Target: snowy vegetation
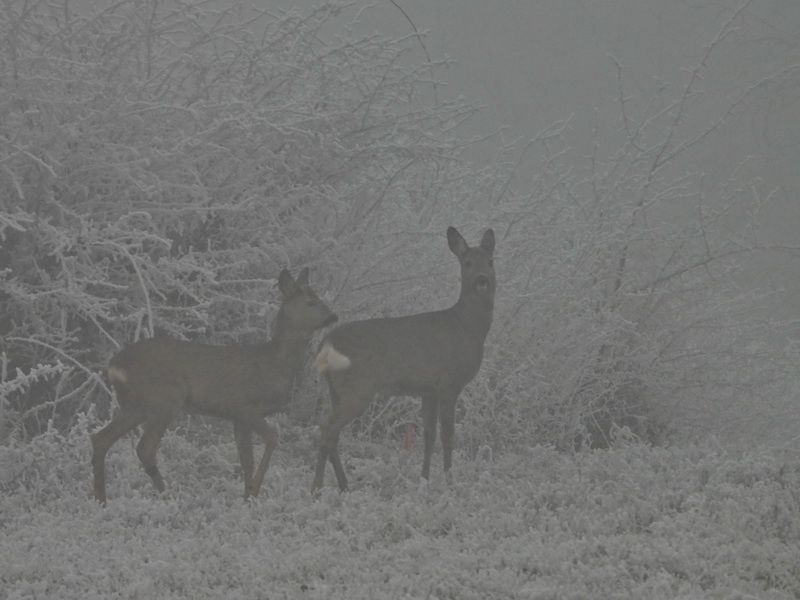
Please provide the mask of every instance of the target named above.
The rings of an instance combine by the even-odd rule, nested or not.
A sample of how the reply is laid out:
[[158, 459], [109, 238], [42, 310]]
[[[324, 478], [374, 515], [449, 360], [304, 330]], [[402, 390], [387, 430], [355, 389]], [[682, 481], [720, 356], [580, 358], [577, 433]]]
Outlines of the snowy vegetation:
[[[699, 58], [652, 98], [631, 98], [621, 66], [617, 145], [573, 149], [567, 142], [568, 122], [556, 123], [529, 144], [543, 159], [524, 194], [517, 190], [513, 147], [499, 149], [497, 164], [477, 168], [466, 161], [457, 126], [480, 108], [472, 103], [438, 101], [439, 62], [415, 62], [408, 51], [420, 40], [338, 35], [352, 16], [345, 5], [325, 4], [309, 14], [262, 12], [238, 2], [131, 0], [91, 3], [6, 0], [0, 15], [0, 462], [2, 492], [1, 597], [376, 597], [495, 597], [548, 598], [799, 597], [797, 348], [767, 344], [776, 324], [756, 310], [757, 298], [736, 288], [733, 277], [742, 263], [761, 250], [751, 229], [731, 225], [764, 203], [736, 170], [708, 196], [691, 167], [692, 150], [726, 125], [753, 91], [797, 76], [792, 69], [750, 84], [710, 116], [699, 84], [743, 16], [735, 10]], [[268, 496], [245, 506], [230, 475], [236, 461], [230, 431], [210, 422], [187, 420], [160, 445], [168, 493], [158, 500], [124, 444], [109, 455], [110, 504], [104, 512], [89, 500], [89, 434], [109, 417], [114, 401], [103, 371], [110, 356], [127, 342], [156, 333], [216, 343], [249, 343], [267, 339], [278, 301], [274, 278], [282, 268], [310, 267], [312, 284], [343, 320], [447, 307], [457, 296], [457, 269], [443, 234], [452, 223], [471, 241], [489, 225], [497, 232], [498, 300], [483, 367], [459, 403], [455, 482], [418, 482], [416, 456], [395, 450], [405, 423], [419, 424], [418, 402], [401, 398], [364, 415], [344, 440], [355, 491], [342, 496], [326, 489], [318, 502], [307, 495], [317, 422], [328, 399], [309, 366], [284, 417], [276, 464], [267, 475]], [[741, 445], [768, 444], [772, 451], [734, 451], [697, 439], [711, 436]]]
[[[498, 233], [498, 305], [483, 370], [463, 399], [461, 417], [465, 443], [510, 448], [532, 437], [562, 447], [608, 445], [613, 431], [624, 428], [653, 443], [687, 431], [739, 435], [742, 423], [772, 437], [791, 431], [797, 360], [793, 349], [775, 351], [764, 343], [775, 325], [757, 317], [754, 298], [735, 289], [732, 275], [759, 247], [746, 228], [730, 229], [731, 215], [756, 212], [761, 201], [735, 172], [712, 199], [701, 194], [700, 175], [685, 171], [692, 149], [724, 125], [750, 93], [780, 76], [754, 83], [700, 127], [694, 113], [708, 114], [697, 85], [736, 22], [736, 12], [678, 86], [666, 86], [647, 104], [630, 99], [621, 67], [619, 147], [594, 147], [590, 158], [564, 144], [566, 123], [557, 123], [530, 143], [543, 159], [527, 195], [514, 191], [510, 148], [502, 149], [497, 165], [476, 169], [462, 159], [464, 144], [453, 133], [477, 106], [436, 101], [437, 63], [416, 63], [406, 55], [418, 39], [338, 38], [325, 28], [346, 18], [346, 7], [326, 4], [308, 15], [258, 12], [241, 4], [151, 1], [95, 6], [10, 1], [0, 20], [4, 57], [0, 186], [2, 377], [0, 388], [3, 431], [28, 438], [53, 425], [65, 432], [92, 406], [105, 419], [114, 400], [102, 373], [109, 356], [130, 340], [155, 333], [219, 343], [265, 340], [277, 304], [274, 277], [281, 268], [311, 265], [313, 282], [343, 319], [415, 312], [449, 305], [456, 295], [457, 272], [442, 235], [454, 223], [470, 237], [491, 224]], [[374, 435], [416, 418], [417, 403], [400, 401], [364, 419], [361, 431]], [[295, 419], [312, 427], [318, 417], [319, 385], [309, 372], [289, 410]]]
[[477, 461], [456, 456], [454, 483], [447, 485], [439, 472], [427, 483], [418, 476], [421, 451], [361, 442], [350, 448], [353, 490], [343, 495], [331, 485], [316, 499], [308, 492], [311, 470], [303, 457], [313, 453], [313, 437], [306, 428], [287, 426], [262, 496], [248, 504], [241, 501], [239, 484], [230, 477], [238, 462], [233, 440], [191, 440], [183, 431], [168, 433], [161, 448], [168, 491], [159, 498], [131, 450], [112, 454], [114, 497], [104, 510], [91, 500], [85, 431], [65, 438], [53, 431], [25, 444], [3, 448], [0, 460], [4, 487], [0, 500], [3, 528], [0, 546], [2, 597], [9, 600], [27, 598], [321, 598], [353, 600], [431, 598], [562, 600], [589, 598], [648, 599], [696, 598], [788, 600], [800, 596], [800, 465], [796, 457], [753, 453], [735, 455], [713, 443], [666, 448], [621, 444], [610, 450], [570, 454], [539, 446], [497, 456], [485, 451]]

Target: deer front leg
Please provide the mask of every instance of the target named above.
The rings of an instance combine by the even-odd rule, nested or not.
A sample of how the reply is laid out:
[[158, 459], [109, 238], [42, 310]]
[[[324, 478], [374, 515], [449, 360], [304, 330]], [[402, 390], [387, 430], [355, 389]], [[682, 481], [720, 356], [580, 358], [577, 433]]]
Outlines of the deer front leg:
[[[278, 432], [276, 428], [266, 422], [263, 418], [259, 417], [252, 424], [253, 429], [262, 439], [265, 445], [265, 449], [256, 472], [252, 479], [252, 483], [250, 493], [251, 496], [257, 496], [270, 463], [271, 456], [277, 444]], [[246, 498], [249, 497], [246, 490]]]
[[422, 395], [423, 436], [424, 442], [424, 454], [422, 470], [422, 477], [428, 480], [429, 476], [431, 459], [435, 443], [436, 436], [437, 414], [437, 405], [436, 396], [432, 394]]
[[440, 400], [439, 415], [441, 425], [441, 435], [443, 451], [443, 457], [444, 471], [447, 475], [452, 465], [452, 456], [454, 444], [454, 433], [455, 411], [457, 398], [457, 394], [453, 394], [447, 396]]
[[234, 421], [234, 436], [241, 466], [244, 485], [244, 496], [246, 500], [249, 497], [251, 492], [254, 467], [254, 463], [252, 441], [252, 431], [248, 425], [243, 421]]

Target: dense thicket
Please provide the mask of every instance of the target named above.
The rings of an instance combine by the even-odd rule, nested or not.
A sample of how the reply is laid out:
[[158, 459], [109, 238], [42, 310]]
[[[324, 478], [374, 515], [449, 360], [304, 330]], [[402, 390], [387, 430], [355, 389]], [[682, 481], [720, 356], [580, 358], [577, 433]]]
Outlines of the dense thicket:
[[[0, 416], [7, 430], [24, 437], [39, 432], [48, 421], [69, 429], [77, 415], [93, 409], [104, 419], [113, 401], [102, 372], [109, 356], [125, 342], [155, 333], [219, 343], [266, 340], [278, 298], [273, 282], [280, 268], [312, 267], [312, 283], [343, 319], [431, 310], [452, 303], [457, 292], [457, 267], [443, 239], [446, 225], [456, 224], [473, 244], [489, 224], [498, 232], [498, 303], [483, 370], [463, 398], [459, 419], [465, 449], [547, 442], [566, 448], [580, 443], [607, 444], [615, 435], [631, 433], [657, 442], [676, 431], [729, 429], [740, 422], [769, 429], [792, 413], [789, 388], [797, 363], [787, 350], [774, 355], [762, 341], [772, 325], [757, 319], [752, 298], [733, 288], [731, 275], [757, 245], [727, 228], [730, 216], [759, 202], [735, 173], [712, 199], [700, 193], [699, 178], [680, 169], [688, 154], [737, 109], [735, 98], [702, 128], [689, 119], [707, 56], [689, 68], [683, 84], [638, 107], [622, 99], [618, 147], [585, 152], [564, 146], [559, 123], [535, 140], [543, 165], [524, 195], [512, 190], [513, 167], [503, 163], [476, 170], [464, 161], [456, 126], [478, 108], [473, 104], [440, 102], [433, 91], [439, 63], [418, 62], [408, 52], [418, 39], [337, 37], [331, 26], [349, 19], [346, 6], [327, 4], [309, 14], [261, 12], [238, 2], [144, 0], [76, 5], [36, 0], [6, 0], [0, 13], [0, 344]], [[382, 434], [415, 417], [416, 403], [399, 401], [371, 412], [359, 431]], [[290, 414], [312, 425], [322, 388], [308, 375], [300, 383]]]

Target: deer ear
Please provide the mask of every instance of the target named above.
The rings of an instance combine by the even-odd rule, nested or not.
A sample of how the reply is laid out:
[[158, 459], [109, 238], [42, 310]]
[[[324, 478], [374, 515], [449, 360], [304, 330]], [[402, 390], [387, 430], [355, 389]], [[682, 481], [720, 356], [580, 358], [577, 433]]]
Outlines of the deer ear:
[[493, 230], [490, 227], [484, 234], [481, 241], [480, 246], [483, 249], [491, 255], [493, 254], [495, 246], [495, 238]]
[[308, 285], [309, 281], [309, 271], [308, 267], [304, 267], [298, 275], [295, 282], [299, 285]]
[[450, 226], [447, 231], [447, 235], [449, 247], [456, 256], [460, 258], [469, 248], [467, 243], [458, 231], [454, 227]]
[[297, 289], [297, 285], [292, 277], [290, 273], [287, 269], [284, 269], [279, 273], [278, 284], [279, 289], [284, 296], [288, 296]]

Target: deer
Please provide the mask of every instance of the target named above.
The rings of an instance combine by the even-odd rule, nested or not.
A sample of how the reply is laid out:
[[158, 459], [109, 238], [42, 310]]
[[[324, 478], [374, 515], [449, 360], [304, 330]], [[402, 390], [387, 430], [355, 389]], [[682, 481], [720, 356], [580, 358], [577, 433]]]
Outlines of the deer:
[[[277, 443], [278, 431], [263, 418], [280, 410], [289, 403], [295, 376], [302, 366], [308, 346], [315, 332], [336, 322], [338, 318], [320, 299], [308, 285], [308, 268], [304, 268], [295, 280], [286, 268], [279, 273], [278, 285], [282, 298], [270, 341], [261, 345], [238, 346], [216, 346], [163, 337], [142, 339], [123, 349], [109, 361], [108, 376], [114, 389], [119, 407], [111, 422], [91, 436], [94, 498], [104, 506], [106, 502], [105, 458], [110, 447], [119, 439], [138, 426], [143, 424], [143, 433], [136, 448], [137, 455], [158, 492], [164, 492], [166, 486], [156, 463], [157, 447], [171, 420], [182, 410], [190, 414], [208, 415], [231, 421], [243, 477], [245, 500], [257, 496]], [[264, 441], [264, 451], [255, 474], [252, 438], [253, 431]]]
[[377, 318], [346, 323], [330, 331], [323, 339], [317, 357], [317, 369], [327, 380], [332, 408], [320, 427], [320, 438], [315, 473], [311, 488], [312, 495], [322, 488], [326, 465], [331, 461], [340, 491], [347, 490], [348, 483], [338, 450], [339, 435], [343, 427], [363, 413], [377, 395], [421, 397], [424, 449], [422, 477], [428, 479], [436, 435], [437, 418], [440, 422], [444, 472], [448, 477], [452, 462], [456, 402], [462, 390], [476, 375], [482, 362], [484, 346], [492, 321], [496, 282], [493, 258], [495, 239], [493, 229], [486, 230], [478, 247], [470, 247], [459, 232], [452, 226], [446, 231], [449, 248], [460, 261], [461, 289], [457, 302], [447, 309], [404, 316]]

